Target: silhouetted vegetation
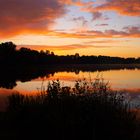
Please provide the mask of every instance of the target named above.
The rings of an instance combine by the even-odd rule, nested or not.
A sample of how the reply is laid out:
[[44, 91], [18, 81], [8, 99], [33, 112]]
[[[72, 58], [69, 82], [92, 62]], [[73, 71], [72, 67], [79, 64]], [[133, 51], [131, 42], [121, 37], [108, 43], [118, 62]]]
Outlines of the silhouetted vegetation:
[[[23, 82], [32, 80], [39, 77], [48, 77], [53, 74], [57, 72], [61, 72], [65, 71], [70, 72], [74, 72], [77, 74], [81, 71], [87, 71], [91, 72], [96, 71], [100, 71], [114, 69], [125, 69], [125, 68], [129, 69], [140, 68], [140, 58], [121, 58], [117, 57], [97, 56], [79, 56], [78, 52], [74, 55], [60, 56], [55, 55], [54, 53], [47, 50], [45, 51], [40, 51], [40, 52], [26, 48], [21, 48], [18, 50], [16, 49], [16, 45], [11, 42], [7, 42], [5, 43], [1, 43], [0, 46], [0, 63], [1, 67], [0, 72], [0, 87], [11, 89], [15, 87], [16, 85], [16, 81], [21, 81]], [[133, 64], [133, 63], [137, 63], [138, 64]]]
[[133, 140], [138, 139], [137, 133], [139, 129], [139, 122], [136, 118], [135, 112], [131, 112], [130, 105], [124, 97], [124, 96], [116, 92], [111, 90], [109, 85], [102, 79], [97, 78], [94, 82], [90, 81], [89, 84], [85, 79], [76, 81], [74, 88], [68, 87], [62, 87], [59, 80], [53, 81], [47, 85], [46, 89], [43, 85], [41, 88], [40, 94], [33, 96], [27, 96], [18, 94], [14, 94], [9, 97], [8, 107], [6, 113], [0, 117], [1, 125], [0, 130], [1, 134], [1, 138], [6, 139], [10, 138], [19, 139], [34, 139], [36, 138], [41, 139], [45, 138], [46, 139], [76, 140], [81, 139], [90, 140], [105, 139], [116, 140], [120, 139]]
[[16, 45], [11, 42], [7, 42], [5, 43], [1, 43], [0, 46], [0, 64], [7, 65], [27, 65], [46, 64], [50, 65], [57, 64], [129, 64], [140, 63], [140, 58], [123, 58], [119, 57], [101, 56], [79, 56], [78, 52], [74, 55], [60, 56], [54, 54], [54, 52], [47, 51], [49, 50], [43, 51], [43, 50], [39, 52], [35, 50], [32, 50], [28, 48], [21, 48], [18, 50], [16, 49]]

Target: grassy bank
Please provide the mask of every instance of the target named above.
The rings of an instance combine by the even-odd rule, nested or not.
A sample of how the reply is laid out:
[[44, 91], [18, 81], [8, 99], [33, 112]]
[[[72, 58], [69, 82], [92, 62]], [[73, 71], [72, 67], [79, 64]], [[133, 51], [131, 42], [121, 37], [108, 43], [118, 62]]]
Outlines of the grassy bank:
[[1, 115], [0, 119], [1, 123], [0, 134], [1, 138], [6, 139], [34, 139], [36, 138], [41, 139], [46, 138], [44, 139], [72, 140], [83, 139], [87, 140], [110, 139], [116, 140], [121, 139], [133, 140], [138, 139], [139, 122], [136, 118], [136, 114], [130, 110], [130, 105], [124, 97], [120, 94], [116, 92], [111, 90], [107, 82], [106, 84], [103, 79], [98, 79], [98, 78], [94, 81], [88, 83], [85, 79], [76, 81], [74, 88], [68, 87], [62, 87], [59, 80], [53, 82], [48, 84], [47, 89], [42, 86], [39, 94], [35, 96], [27, 96], [18, 94], [14, 94], [9, 97], [8, 107], [6, 112], [0, 114]]

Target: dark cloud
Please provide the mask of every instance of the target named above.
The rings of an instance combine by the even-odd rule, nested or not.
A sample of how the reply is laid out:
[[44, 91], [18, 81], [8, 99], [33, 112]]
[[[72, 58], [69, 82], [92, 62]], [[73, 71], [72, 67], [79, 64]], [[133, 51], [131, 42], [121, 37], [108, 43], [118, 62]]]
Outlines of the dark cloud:
[[54, 23], [55, 19], [60, 17], [61, 16], [66, 12], [64, 4], [58, 0], [0, 0], [0, 37], [16, 35], [22, 33], [42, 32], [43, 31], [44, 32], [48, 27]]
[[93, 12], [92, 15], [93, 16], [92, 20], [96, 20], [104, 18], [103, 17], [102, 13], [98, 12]]
[[126, 36], [129, 34], [127, 32], [123, 31], [119, 31], [112, 29], [108, 30], [104, 30], [106, 31], [104, 32], [106, 35], [117, 36], [123, 36], [121, 37]]
[[129, 33], [135, 33], [133, 34], [137, 33], [140, 33], [140, 26], [127, 26], [123, 28], [123, 29]]
[[82, 23], [82, 26], [87, 26], [88, 21], [84, 18], [86, 17], [81, 16], [80, 17], [76, 17], [72, 18], [72, 21], [77, 22], [75, 23], [80, 22]]
[[101, 13], [103, 12], [94, 11], [96, 12], [92, 11], [94, 12], [91, 12], [92, 16], [92, 19], [93, 21], [98, 20], [109, 20], [110, 19], [106, 14], [105, 16]]

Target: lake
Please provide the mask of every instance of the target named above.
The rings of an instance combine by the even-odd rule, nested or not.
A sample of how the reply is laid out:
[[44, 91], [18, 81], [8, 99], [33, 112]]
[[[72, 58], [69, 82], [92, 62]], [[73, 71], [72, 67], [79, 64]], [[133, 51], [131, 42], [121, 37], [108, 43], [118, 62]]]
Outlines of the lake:
[[100, 77], [104, 78], [104, 81], [109, 83], [112, 89], [117, 90], [126, 91], [124, 92], [135, 104], [139, 104], [140, 98], [140, 65], [82, 65], [76, 66], [78, 65], [74, 65], [68, 66], [70, 65], [66, 66], [44, 66], [36, 67], [24, 68], [26, 67], [20, 68], [5, 68], [1, 69], [0, 80], [0, 102], [1, 108], [4, 108], [6, 99], [7, 96], [13, 93], [18, 92], [24, 94], [30, 95], [34, 95], [38, 93], [41, 89], [41, 87], [47, 88], [48, 82], [54, 80], [59, 79], [61, 82], [62, 86], [69, 86], [73, 87], [75, 83], [76, 80], [86, 78], [87, 81], [90, 81], [90, 79], [94, 80], [95, 78]]

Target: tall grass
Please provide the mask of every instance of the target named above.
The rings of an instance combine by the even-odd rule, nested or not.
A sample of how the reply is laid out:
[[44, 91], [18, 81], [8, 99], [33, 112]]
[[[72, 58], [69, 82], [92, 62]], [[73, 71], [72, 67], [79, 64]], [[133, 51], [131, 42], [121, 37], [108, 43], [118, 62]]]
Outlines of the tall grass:
[[103, 138], [112, 139], [135, 139], [135, 132], [137, 124], [136, 114], [130, 110], [129, 103], [125, 100], [124, 96], [115, 91], [112, 91], [108, 83], [102, 78], [97, 78], [93, 81], [87, 82], [86, 79], [81, 80], [77, 80], [74, 87], [62, 86], [60, 80], [53, 81], [48, 84], [47, 88], [41, 87], [40, 95], [32, 96], [26, 96], [19, 94], [14, 94], [9, 97], [9, 102], [7, 110], [7, 117], [11, 124], [20, 130], [26, 132], [30, 131], [29, 137], [35, 137], [39, 136], [40, 137], [44, 136], [49, 139], [78, 139], [99, 139]]

